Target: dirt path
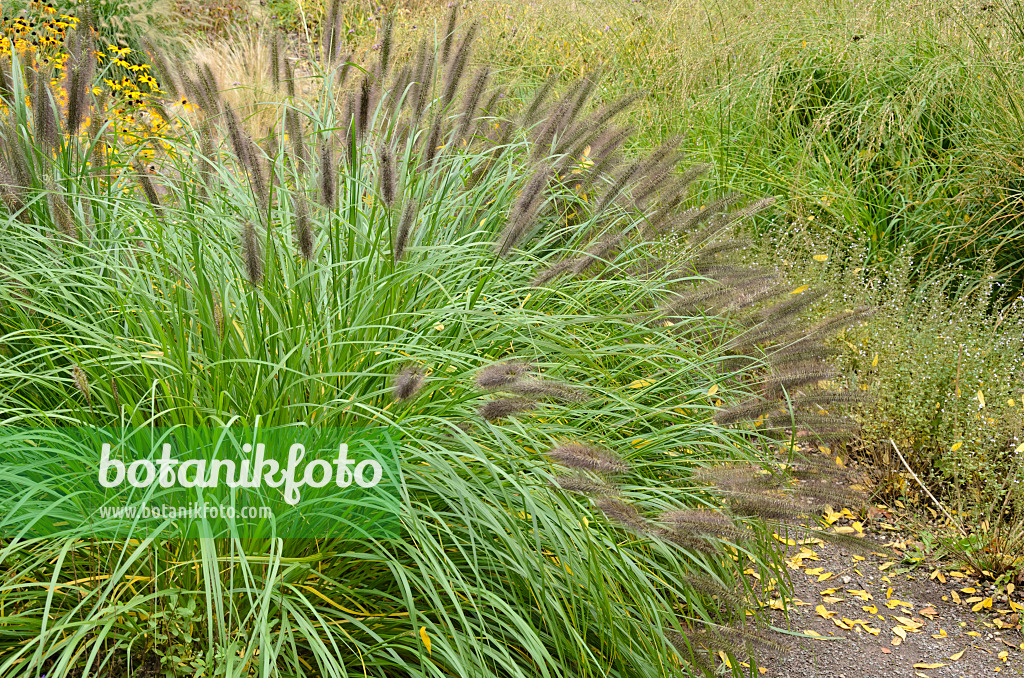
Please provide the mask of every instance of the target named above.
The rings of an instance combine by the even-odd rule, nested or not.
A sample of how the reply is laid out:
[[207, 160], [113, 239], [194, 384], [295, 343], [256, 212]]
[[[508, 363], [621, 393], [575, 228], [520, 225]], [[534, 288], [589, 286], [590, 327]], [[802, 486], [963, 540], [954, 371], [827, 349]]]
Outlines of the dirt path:
[[817, 634], [818, 638], [791, 638], [795, 651], [765, 663], [763, 675], [773, 678], [855, 678], [928, 677], [1024, 676], [1024, 642], [1019, 621], [1024, 605], [1018, 589], [1008, 596], [1005, 588], [979, 584], [973, 572], [923, 566], [911, 569], [900, 562], [907, 542], [892, 532], [873, 533], [869, 528], [865, 536], [890, 547], [896, 557], [850, 553], [831, 543], [808, 543], [789, 546], [789, 565], [795, 595], [787, 614], [779, 600], [770, 611], [774, 625], [797, 632]]

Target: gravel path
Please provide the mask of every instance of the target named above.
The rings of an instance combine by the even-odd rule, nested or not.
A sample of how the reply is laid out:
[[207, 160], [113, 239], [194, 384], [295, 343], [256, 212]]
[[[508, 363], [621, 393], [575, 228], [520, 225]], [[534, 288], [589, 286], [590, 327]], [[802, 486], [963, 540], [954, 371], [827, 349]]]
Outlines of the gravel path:
[[[924, 677], [929, 678], [1024, 675], [1024, 642], [1018, 617], [1024, 606], [1018, 590], [1007, 596], [1005, 589], [979, 584], [973, 572], [921, 567], [911, 570], [901, 563], [901, 541], [887, 541], [868, 530], [867, 537], [889, 545], [896, 557], [850, 553], [829, 542], [789, 546], [789, 565], [795, 596], [788, 611], [771, 608], [772, 624], [800, 633], [815, 632], [820, 638], [791, 638], [795, 650], [783, 657], [765, 661], [763, 675], [773, 678], [855, 678]], [[775, 608], [783, 608], [782, 601], [775, 601]]]

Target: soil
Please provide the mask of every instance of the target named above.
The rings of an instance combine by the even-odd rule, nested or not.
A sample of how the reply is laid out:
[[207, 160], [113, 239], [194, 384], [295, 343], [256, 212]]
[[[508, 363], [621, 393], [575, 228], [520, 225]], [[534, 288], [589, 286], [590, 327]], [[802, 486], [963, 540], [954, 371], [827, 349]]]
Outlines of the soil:
[[[797, 633], [816, 632], [821, 638], [786, 636], [794, 650], [782, 657], [764, 660], [761, 674], [771, 678], [856, 678], [922, 677], [931, 678], [1024, 675], [1024, 639], [1019, 622], [1024, 603], [1017, 589], [1007, 595], [1005, 588], [977, 582], [974, 571], [920, 564], [915, 569], [907, 565], [900, 548], [906, 549], [906, 537], [890, 532], [874, 533], [865, 527], [865, 537], [890, 548], [890, 555], [848, 551], [830, 542], [792, 545], [787, 548], [794, 599], [787, 610], [769, 609], [773, 625]], [[792, 558], [801, 553], [814, 553], [814, 558]]]

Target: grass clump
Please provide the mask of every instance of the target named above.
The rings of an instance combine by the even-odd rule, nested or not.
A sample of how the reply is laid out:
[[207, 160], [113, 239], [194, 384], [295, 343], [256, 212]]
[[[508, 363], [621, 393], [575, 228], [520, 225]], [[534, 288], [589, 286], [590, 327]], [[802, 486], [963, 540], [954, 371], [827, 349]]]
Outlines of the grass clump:
[[[744, 518], [712, 539], [689, 510], [721, 510], [723, 503], [697, 475], [705, 466], [755, 459], [759, 443], [797, 434], [794, 421], [773, 423], [770, 439], [736, 416], [727, 429], [711, 420], [720, 383], [737, 397], [767, 338], [728, 343], [744, 329], [700, 306], [710, 298], [734, 310], [757, 306], [776, 290], [736, 284], [731, 295], [691, 296], [720, 247], [715, 235], [767, 204], [728, 214], [725, 200], [693, 212], [680, 209], [694, 175], [671, 172], [678, 158], [670, 146], [632, 164], [613, 161], [625, 135], [612, 121], [623, 105], [589, 106], [595, 80], [520, 111], [496, 109], [501, 96], [469, 72], [471, 29], [405, 63], [390, 50], [352, 73], [349, 89], [339, 86], [350, 63], [332, 59], [316, 66], [311, 103], [296, 94], [268, 103], [270, 126], [256, 125], [224, 98], [210, 68], [184, 69], [168, 88], [187, 93], [195, 109], [181, 108], [179, 134], [152, 138], [106, 135], [103, 122], [76, 136], [46, 117], [15, 53], [6, 121], [0, 298], [0, 426], [388, 426], [403, 435], [401, 535], [394, 539], [280, 540], [271, 528], [248, 539], [111, 541], [95, 539], [85, 513], [54, 538], [0, 540], [0, 606], [16, 628], [0, 644], [0, 670], [6, 675], [133, 674], [142, 668], [331, 675], [675, 675], [686, 665], [715, 670], [719, 650], [741, 657], [769, 642], [741, 608], [758, 593], [741, 574], [749, 566], [778, 581], [783, 565], [755, 520], [767, 511], [747, 505]], [[1, 516], [53, 517], [52, 492], [74, 494], [79, 471], [29, 453], [13, 453], [3, 478], [25, 491], [3, 499]], [[687, 261], [649, 260], [648, 239], [669, 229], [693, 239]], [[54, 488], [24, 484], [23, 471], [50, 472]], [[102, 142], [105, 162], [90, 164]]]

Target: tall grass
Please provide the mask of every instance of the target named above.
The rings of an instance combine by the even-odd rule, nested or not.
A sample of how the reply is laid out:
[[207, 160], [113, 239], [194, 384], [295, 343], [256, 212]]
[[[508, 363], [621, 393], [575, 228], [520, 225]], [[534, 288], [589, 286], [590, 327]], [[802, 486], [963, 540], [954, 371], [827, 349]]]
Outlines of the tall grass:
[[[742, 397], [746, 387], [725, 364], [738, 326], [690, 309], [679, 286], [701, 281], [700, 273], [643, 261], [654, 216], [694, 226], [710, 218], [699, 245], [727, 223], [719, 208], [676, 214], [686, 186], [672, 180], [673, 153], [622, 166], [602, 162], [616, 147], [597, 120], [616, 108], [586, 116], [587, 83], [540, 104], [526, 124], [515, 109], [499, 117], [461, 79], [470, 39], [453, 39], [448, 65], [425, 46], [418, 62], [364, 65], [352, 90], [337, 89], [347, 63], [318, 67], [316, 104], [287, 96], [269, 136], [262, 138], [220, 96], [210, 70], [186, 71], [180, 87], [200, 109], [181, 121], [181, 136], [130, 141], [111, 135], [93, 99], [91, 131], [43, 145], [37, 125], [40, 99], [27, 95], [16, 55], [7, 105], [0, 330], [0, 426], [384, 425], [403, 435], [401, 536], [391, 539], [279, 540], [271, 530], [247, 540], [95, 540], [88, 524], [72, 525], [52, 538], [0, 540], [0, 673], [13, 676], [206, 672], [229, 675], [654, 676], [715, 669], [719, 652], [768, 643], [746, 620], [745, 600], [759, 594], [741, 574], [748, 567], [781, 586], [782, 562], [755, 523], [730, 518], [700, 470], [720, 462], [752, 460], [764, 438], [751, 429], [725, 429], [710, 420], [718, 397]], [[4, 499], [4, 525], [26, 507], [47, 516], [56, 494], [76, 492], [72, 477], [57, 474], [54, 487], [32, 486]], [[677, 533], [662, 516], [692, 508], [713, 509], [723, 529]], [[17, 463], [4, 471], [10, 484], [19, 481]], [[766, 513], [747, 501], [736, 514]]]
[[[627, 2], [520, 5], [493, 2], [480, 6], [489, 60], [500, 65], [511, 81], [540, 82], [554, 72], [576, 76], [599, 70], [605, 73], [608, 93], [626, 87], [641, 88], [650, 94], [630, 115], [638, 148], [651, 148], [667, 138], [680, 136], [693, 161], [713, 164], [712, 186], [725, 184], [748, 195], [777, 195], [790, 222], [809, 224], [824, 234], [871, 250], [873, 264], [892, 262], [898, 251], [910, 250], [923, 273], [936, 271], [951, 260], [962, 264], [968, 277], [977, 280], [992, 257], [1000, 277], [1019, 294], [1024, 258], [1019, 220], [1019, 139], [1022, 119], [1013, 93], [1020, 89], [1019, 20], [1012, 7], [926, 5], [900, 0], [824, 3], [782, 1], [728, 3], [676, 0], [643, 7]], [[762, 220], [758, 232], [773, 228]]]

